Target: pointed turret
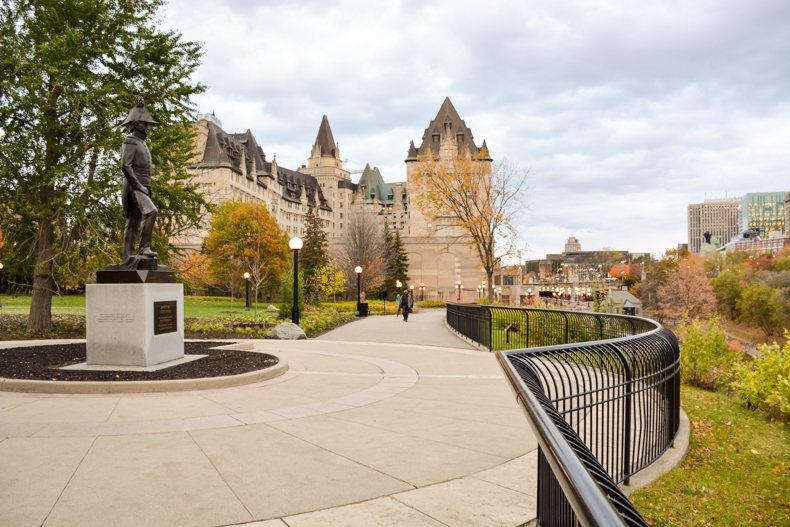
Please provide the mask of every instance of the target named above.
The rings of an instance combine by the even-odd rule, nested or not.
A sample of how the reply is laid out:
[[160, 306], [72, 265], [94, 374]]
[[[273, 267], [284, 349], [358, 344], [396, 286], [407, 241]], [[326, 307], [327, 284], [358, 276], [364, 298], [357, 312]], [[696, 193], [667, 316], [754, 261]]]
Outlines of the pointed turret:
[[418, 159], [417, 158], [417, 151], [413, 140], [411, 140], [407, 156], [407, 161], [414, 160]]
[[490, 152], [487, 146], [487, 144], [485, 138], [480, 148], [480, 154], [484, 156], [482, 157], [486, 160], [492, 160], [491, 155], [490, 157]]
[[330, 127], [327, 115], [324, 115], [317, 135], [315, 143], [313, 148], [320, 147], [320, 156], [326, 156], [337, 157], [337, 146], [332, 133], [331, 127]]
[[476, 155], [480, 149], [475, 145], [472, 133], [454, 107], [450, 99], [446, 97], [435, 117], [424, 131], [421, 145], [413, 151], [410, 146], [407, 162], [416, 160], [419, 155], [424, 155], [429, 148], [435, 156], [439, 154], [440, 146], [444, 141], [453, 140], [459, 154], [466, 150], [472, 155]]

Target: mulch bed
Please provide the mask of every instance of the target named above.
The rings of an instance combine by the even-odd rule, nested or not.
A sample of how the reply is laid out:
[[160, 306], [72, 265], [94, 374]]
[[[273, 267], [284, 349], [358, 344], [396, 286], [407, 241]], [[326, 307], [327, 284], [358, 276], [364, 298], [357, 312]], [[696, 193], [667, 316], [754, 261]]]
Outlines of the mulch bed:
[[185, 355], [196, 354], [208, 355], [207, 357], [154, 372], [126, 371], [85, 371], [61, 370], [57, 368], [86, 361], [86, 347], [85, 343], [35, 346], [0, 350], [0, 377], [16, 379], [68, 381], [133, 381], [190, 379], [236, 375], [275, 366], [278, 362], [278, 358], [267, 354], [244, 351], [210, 349], [232, 342], [214, 341], [202, 341], [198, 342], [185, 342]]

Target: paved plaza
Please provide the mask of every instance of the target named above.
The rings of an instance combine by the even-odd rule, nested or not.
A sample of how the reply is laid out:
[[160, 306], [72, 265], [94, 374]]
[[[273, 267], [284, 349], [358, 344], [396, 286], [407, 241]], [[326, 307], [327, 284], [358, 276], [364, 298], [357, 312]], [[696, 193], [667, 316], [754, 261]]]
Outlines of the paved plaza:
[[255, 350], [273, 354], [289, 364], [288, 373], [274, 379], [240, 387], [173, 393], [90, 395], [0, 393], [0, 526], [204, 526], [249, 525], [270, 527], [412, 525], [516, 526], [535, 517], [536, 442], [493, 356], [474, 349], [445, 328], [443, 309], [413, 314], [407, 323], [390, 315], [364, 318], [309, 341], [253, 341]]

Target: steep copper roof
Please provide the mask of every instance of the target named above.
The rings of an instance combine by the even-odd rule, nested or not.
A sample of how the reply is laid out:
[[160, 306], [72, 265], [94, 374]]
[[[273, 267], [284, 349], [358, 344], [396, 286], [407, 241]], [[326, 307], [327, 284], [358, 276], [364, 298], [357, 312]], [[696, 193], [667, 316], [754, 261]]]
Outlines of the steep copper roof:
[[[312, 176], [288, 169], [267, 161], [264, 153], [249, 129], [244, 133], [225, 133], [215, 122], [207, 121], [208, 134], [202, 160], [197, 166], [206, 168], [229, 167], [238, 173], [245, 175], [250, 181], [255, 180], [261, 186], [267, 187], [267, 179], [276, 180], [282, 187], [283, 199], [297, 203], [302, 203], [302, 196], [306, 197], [308, 206], [317, 206], [325, 210], [331, 210], [316, 179]], [[331, 139], [331, 130], [328, 135]]]
[[367, 204], [374, 204], [391, 205], [399, 198], [405, 188], [404, 183], [386, 183], [383, 178], [378, 167], [371, 168], [367, 163], [354, 191], [364, 193], [362, 197]]
[[322, 156], [327, 156], [336, 157], [336, 144], [329, 124], [328, 117], [324, 114], [314, 145], [320, 146]]
[[277, 166], [277, 181], [281, 185], [283, 190], [282, 194], [284, 199], [296, 203], [302, 203], [303, 194], [307, 199], [306, 203], [310, 206], [317, 206], [322, 209], [331, 211], [332, 210], [324, 196], [322, 190], [317, 181], [313, 176], [296, 171], [291, 170], [283, 167]]
[[438, 154], [441, 141], [448, 135], [454, 136], [457, 142], [459, 154], [466, 148], [473, 156], [481, 150], [475, 145], [471, 130], [460, 117], [450, 99], [446, 96], [436, 116], [425, 130], [419, 148], [414, 148], [413, 141], [410, 146], [406, 161], [415, 161], [419, 155], [424, 155], [430, 147], [433, 154]]
[[[257, 143], [250, 130], [244, 133], [228, 134], [213, 122], [207, 120], [208, 132], [206, 145], [200, 165], [206, 167], [228, 166], [245, 175], [248, 179], [253, 180], [259, 177], [272, 177], [267, 167], [266, 156], [262, 149]], [[242, 166], [242, 156], [244, 160], [244, 166]]]

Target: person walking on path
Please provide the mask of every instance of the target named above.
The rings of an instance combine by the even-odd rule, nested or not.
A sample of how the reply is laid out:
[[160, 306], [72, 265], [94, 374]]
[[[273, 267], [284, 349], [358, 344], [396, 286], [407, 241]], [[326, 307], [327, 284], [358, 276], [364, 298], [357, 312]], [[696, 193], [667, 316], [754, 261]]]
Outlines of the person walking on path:
[[412, 310], [413, 306], [413, 302], [410, 295], [408, 290], [405, 290], [402, 295], [400, 300], [398, 309], [403, 311], [404, 322], [407, 322], [409, 314]]
[[397, 308], [396, 315], [396, 319], [399, 315], [401, 310], [400, 301], [401, 303], [401, 295], [399, 291], [396, 295], [395, 299]]

